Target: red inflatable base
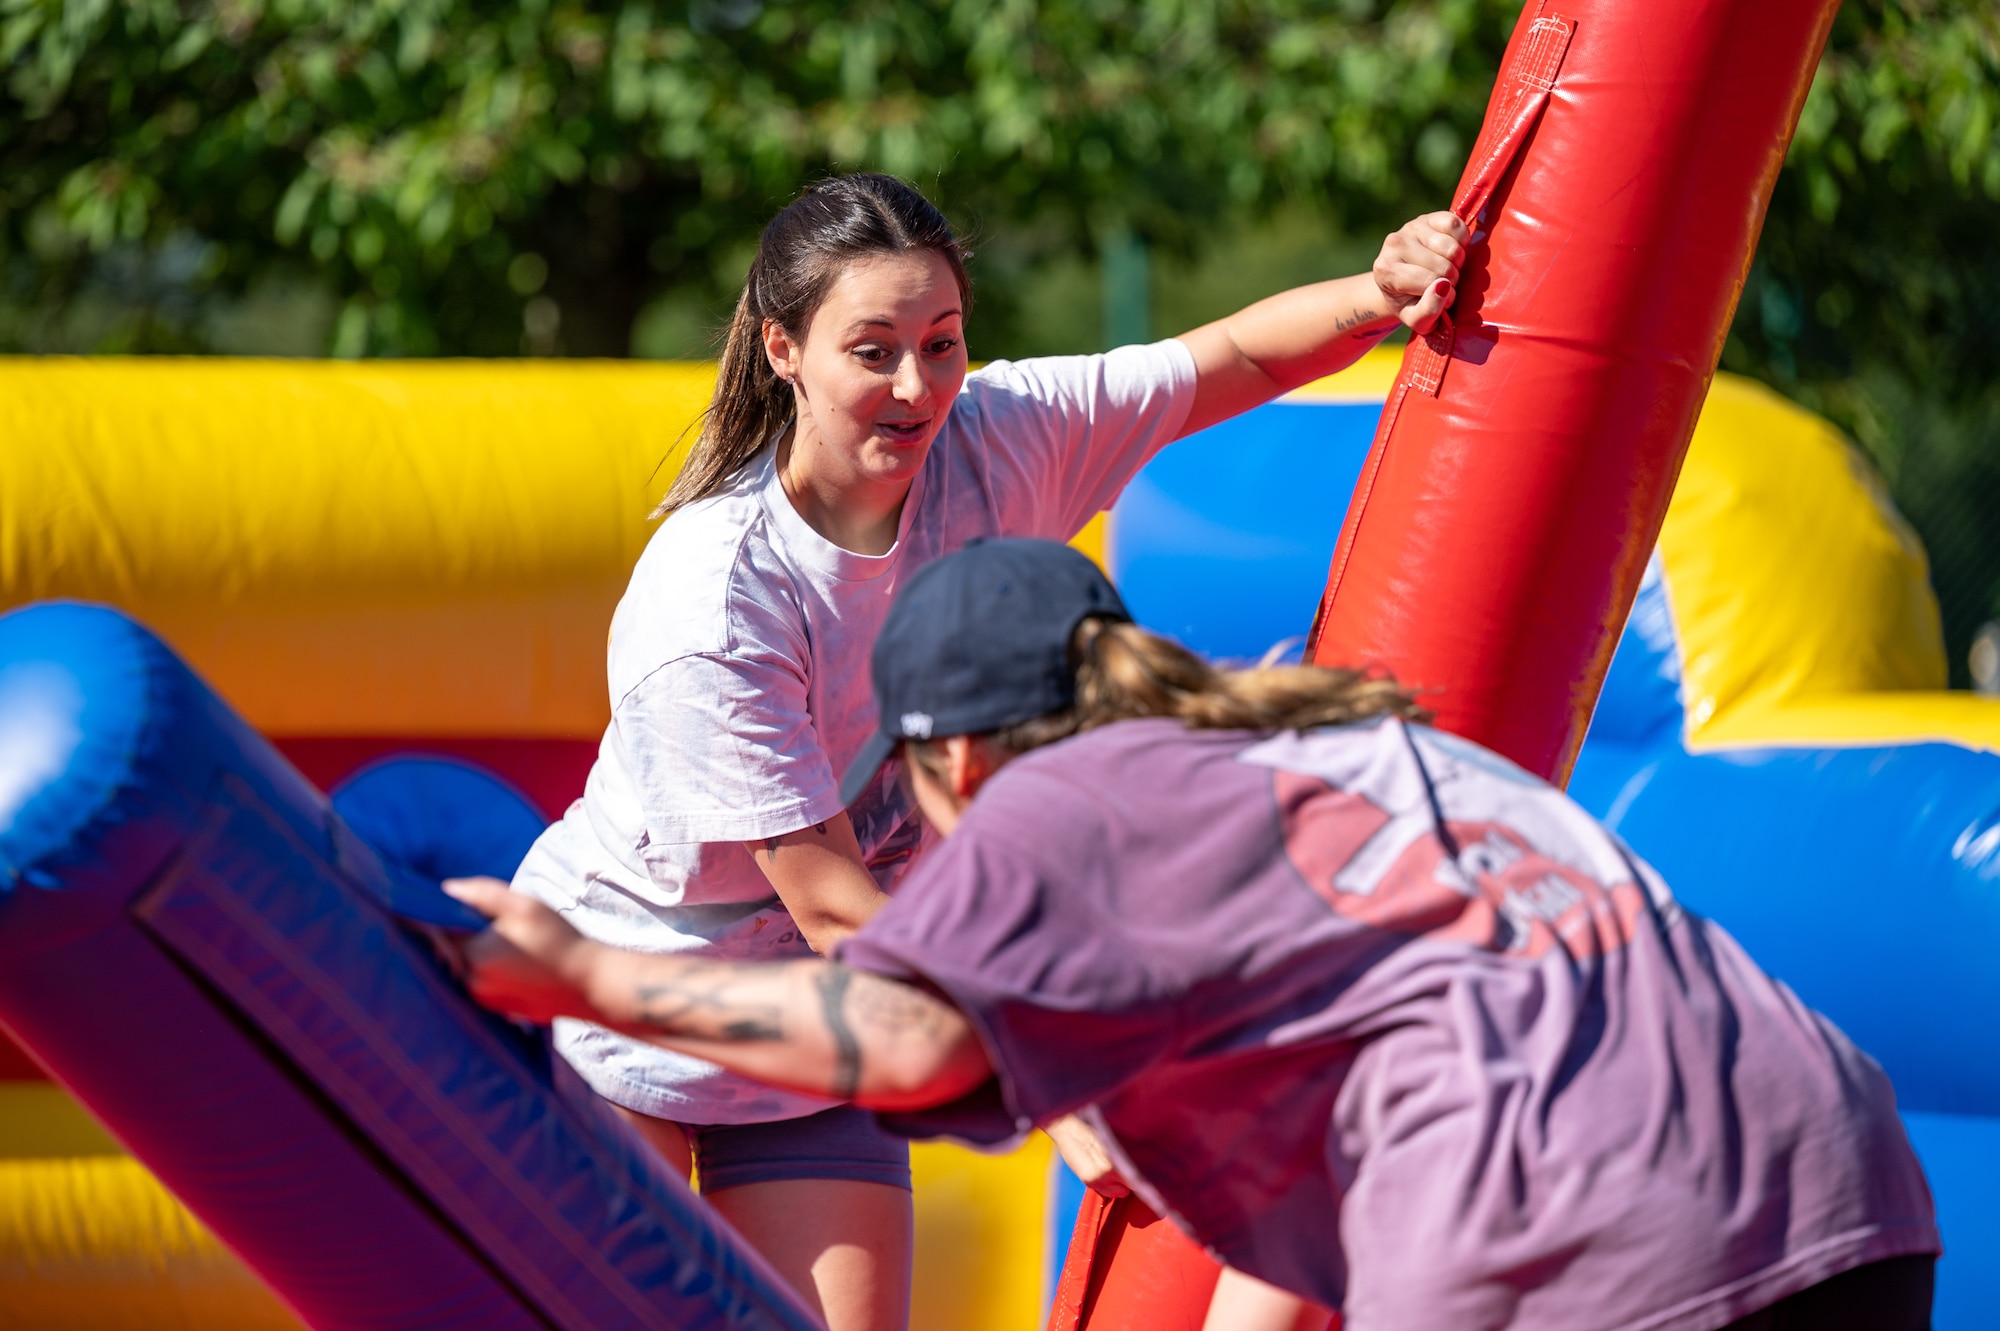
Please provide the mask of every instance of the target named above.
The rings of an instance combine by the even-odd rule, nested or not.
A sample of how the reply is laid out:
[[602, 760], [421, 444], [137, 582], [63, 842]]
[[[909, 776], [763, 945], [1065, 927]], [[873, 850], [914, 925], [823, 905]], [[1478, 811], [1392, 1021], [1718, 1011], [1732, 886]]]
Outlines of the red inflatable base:
[[1135, 1196], [1109, 1200], [1092, 1191], [1086, 1191], [1051, 1311], [1048, 1331], [1079, 1331], [1087, 1326], [1102, 1331], [1145, 1328], [1149, 1331], [1201, 1331], [1221, 1267], [1173, 1224], [1162, 1219]]
[[[1222, 1268], [1203, 1250], [1134, 1196], [1110, 1200], [1086, 1191], [1053, 1305], [1047, 1331], [1202, 1331]], [[1292, 1331], [1341, 1331], [1341, 1318], [1309, 1304], [1301, 1309]]]

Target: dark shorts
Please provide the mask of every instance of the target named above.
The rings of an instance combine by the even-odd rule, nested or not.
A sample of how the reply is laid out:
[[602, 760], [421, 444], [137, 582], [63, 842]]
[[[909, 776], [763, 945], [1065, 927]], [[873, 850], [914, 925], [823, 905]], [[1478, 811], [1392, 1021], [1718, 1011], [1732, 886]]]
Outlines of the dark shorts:
[[824, 1179], [876, 1183], [911, 1190], [908, 1142], [883, 1130], [871, 1112], [844, 1105], [800, 1118], [741, 1125], [682, 1125], [691, 1149], [701, 1192], [710, 1193], [748, 1184], [784, 1180]]
[[1728, 1325], [1721, 1331], [1930, 1331], [1935, 1258], [1926, 1254], [1887, 1259], [1850, 1269]]

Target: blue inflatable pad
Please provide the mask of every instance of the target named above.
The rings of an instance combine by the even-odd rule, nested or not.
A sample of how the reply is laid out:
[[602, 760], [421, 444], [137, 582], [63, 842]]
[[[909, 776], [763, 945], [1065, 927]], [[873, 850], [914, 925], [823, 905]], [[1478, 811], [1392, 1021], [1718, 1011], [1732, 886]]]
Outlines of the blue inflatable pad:
[[1586, 748], [1572, 783], [1572, 795], [1644, 854], [1688, 907], [1722, 922], [1769, 973], [1784, 981], [1885, 1066], [1905, 1110], [2000, 1116], [2000, 1042], [1993, 1033], [2000, 988], [2000, 857], [1967, 853], [2000, 815], [2000, 758], [1953, 745], [1925, 744], [1840, 750], [1754, 749], [1705, 754], [1655, 750], [1628, 756], [1609, 744]]
[[315, 791], [146, 630], [107, 608], [51, 603], [0, 616], [0, 1021], [315, 1328], [808, 1328], [820, 1325], [773, 1273], [529, 1033], [477, 1010], [390, 910], [393, 882], [380, 857], [336, 818]]
[[391, 909], [400, 916], [455, 932], [476, 931], [485, 923], [478, 913], [443, 893], [438, 885], [445, 878], [479, 876], [510, 879], [546, 824], [541, 814], [526, 797], [498, 776], [474, 764], [450, 757], [411, 754], [388, 757], [366, 766], [330, 791], [331, 808], [345, 825], [380, 855], [391, 876]]

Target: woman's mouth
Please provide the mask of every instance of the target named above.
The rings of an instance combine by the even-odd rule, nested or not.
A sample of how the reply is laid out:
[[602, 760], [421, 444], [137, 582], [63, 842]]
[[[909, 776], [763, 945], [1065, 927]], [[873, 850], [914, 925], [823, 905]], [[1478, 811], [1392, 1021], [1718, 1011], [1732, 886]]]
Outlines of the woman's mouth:
[[914, 421], [878, 421], [878, 430], [885, 437], [894, 442], [905, 444], [912, 444], [920, 441], [930, 422], [925, 419]]

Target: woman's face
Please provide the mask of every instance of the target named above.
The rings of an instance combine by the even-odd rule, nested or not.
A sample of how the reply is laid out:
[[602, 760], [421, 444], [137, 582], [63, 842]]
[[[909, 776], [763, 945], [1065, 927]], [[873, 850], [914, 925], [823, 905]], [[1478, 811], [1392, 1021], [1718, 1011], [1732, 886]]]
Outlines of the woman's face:
[[799, 343], [774, 325], [766, 326], [766, 349], [777, 372], [793, 377], [797, 391], [799, 428], [794, 441], [795, 461], [832, 484], [909, 482], [917, 474], [958, 393], [967, 372], [962, 301], [949, 263], [934, 251], [872, 255], [853, 261], [836, 277]]
[[959, 818], [969, 801], [956, 796], [946, 782], [913, 758], [906, 756], [906, 769], [913, 797], [922, 816], [941, 837], [948, 837], [955, 831]]

